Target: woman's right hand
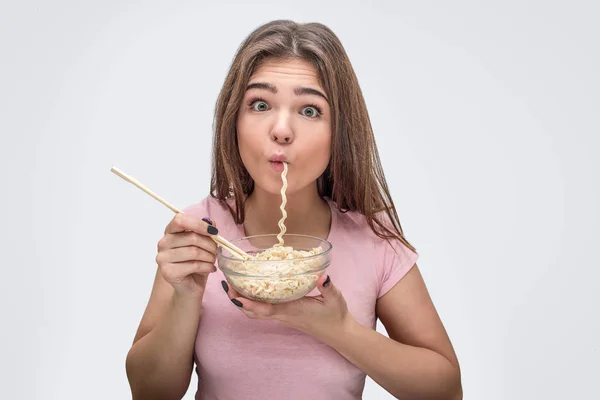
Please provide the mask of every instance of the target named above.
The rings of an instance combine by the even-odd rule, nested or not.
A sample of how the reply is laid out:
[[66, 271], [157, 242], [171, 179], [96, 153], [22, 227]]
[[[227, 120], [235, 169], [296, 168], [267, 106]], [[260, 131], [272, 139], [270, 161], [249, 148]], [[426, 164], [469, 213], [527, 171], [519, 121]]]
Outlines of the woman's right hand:
[[163, 278], [170, 283], [178, 294], [202, 297], [209, 274], [216, 271], [215, 265], [217, 245], [210, 236], [218, 233], [217, 228], [188, 214], [178, 213], [170, 222], [165, 229], [165, 233], [158, 243], [158, 252], [156, 260]]

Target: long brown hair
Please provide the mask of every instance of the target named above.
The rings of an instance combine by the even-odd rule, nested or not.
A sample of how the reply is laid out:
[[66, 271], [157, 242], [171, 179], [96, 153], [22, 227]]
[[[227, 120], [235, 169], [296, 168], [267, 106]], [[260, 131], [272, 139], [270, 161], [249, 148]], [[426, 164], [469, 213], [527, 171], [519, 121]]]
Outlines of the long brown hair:
[[330, 162], [322, 176], [317, 181], [319, 196], [331, 198], [341, 212], [356, 211], [364, 215], [371, 229], [380, 237], [386, 239], [398, 239], [412, 250], [415, 250], [404, 237], [401, 225], [384, 176], [367, 108], [356, 75], [346, 52], [337, 36], [327, 27], [318, 23], [301, 24], [286, 20], [276, 20], [261, 26], [252, 32], [239, 47], [217, 100], [214, 119], [213, 160], [210, 191], [212, 196], [223, 201], [233, 198], [236, 207], [230, 209], [236, 223], [243, 223], [245, 216], [244, 200], [253, 190], [255, 184], [243, 164], [238, 149], [236, 130], [237, 115], [242, 103], [248, 81], [260, 63], [267, 58], [291, 59], [298, 58], [311, 63], [317, 70], [323, 86], [330, 100], [332, 120], [332, 150]]

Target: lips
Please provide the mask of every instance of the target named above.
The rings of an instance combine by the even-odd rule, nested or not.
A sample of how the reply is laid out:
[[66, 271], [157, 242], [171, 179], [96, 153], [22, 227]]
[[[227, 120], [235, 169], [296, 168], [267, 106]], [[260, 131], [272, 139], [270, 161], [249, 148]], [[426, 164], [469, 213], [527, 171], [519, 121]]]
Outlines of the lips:
[[278, 163], [284, 162], [288, 162], [287, 157], [283, 154], [273, 154], [269, 159], [270, 162], [280, 162]]
[[283, 162], [275, 161], [269, 161], [269, 165], [276, 171], [280, 173], [281, 172], [282, 172], [284, 168], [284, 164]]

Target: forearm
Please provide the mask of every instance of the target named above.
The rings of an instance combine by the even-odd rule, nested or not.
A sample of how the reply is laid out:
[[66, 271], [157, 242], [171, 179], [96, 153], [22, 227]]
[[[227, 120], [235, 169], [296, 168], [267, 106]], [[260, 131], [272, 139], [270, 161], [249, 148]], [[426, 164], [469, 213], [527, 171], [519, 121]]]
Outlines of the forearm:
[[181, 296], [174, 294], [171, 300], [170, 306], [154, 329], [136, 342], [132, 347], [127, 357], [126, 366], [127, 373], [134, 399], [180, 399], [186, 392], [190, 382], [193, 365], [194, 346], [200, 315], [201, 299]]
[[429, 399], [458, 400], [462, 399], [462, 393], [459, 369], [443, 356], [431, 350], [402, 344], [360, 324], [352, 318], [344, 329], [343, 333], [326, 338], [325, 342], [364, 372], [394, 396], [403, 400], [417, 399], [422, 400]]

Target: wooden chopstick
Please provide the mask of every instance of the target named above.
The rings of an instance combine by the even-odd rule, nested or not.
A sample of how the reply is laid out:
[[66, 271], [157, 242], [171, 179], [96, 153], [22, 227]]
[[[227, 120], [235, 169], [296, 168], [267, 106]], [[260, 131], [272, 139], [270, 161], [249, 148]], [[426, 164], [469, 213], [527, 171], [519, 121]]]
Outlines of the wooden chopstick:
[[[171, 204], [144, 185], [140, 181], [125, 173], [118, 168], [114, 166], [110, 170], [123, 179], [131, 183], [176, 213], [184, 213], [183, 211]], [[241, 259], [250, 259], [250, 256], [242, 250], [219, 235], [210, 235], [211, 238], [220, 246], [227, 249], [234, 256]]]
[[239, 248], [219, 235], [211, 235], [211, 236], [215, 242], [225, 248], [236, 257], [242, 259], [251, 259], [250, 255], [249, 255]]

